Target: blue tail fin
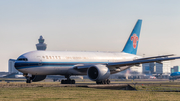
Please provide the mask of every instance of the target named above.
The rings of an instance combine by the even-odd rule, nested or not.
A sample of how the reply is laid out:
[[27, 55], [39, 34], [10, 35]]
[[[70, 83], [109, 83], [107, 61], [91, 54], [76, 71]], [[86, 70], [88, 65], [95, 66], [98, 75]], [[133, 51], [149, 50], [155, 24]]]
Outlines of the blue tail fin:
[[127, 41], [125, 46], [123, 50], [123, 52], [133, 54], [135, 54], [136, 56], [138, 45], [140, 33], [141, 28], [142, 20], [139, 19], [136, 24], [133, 30], [132, 31], [131, 35], [130, 35], [128, 40]]

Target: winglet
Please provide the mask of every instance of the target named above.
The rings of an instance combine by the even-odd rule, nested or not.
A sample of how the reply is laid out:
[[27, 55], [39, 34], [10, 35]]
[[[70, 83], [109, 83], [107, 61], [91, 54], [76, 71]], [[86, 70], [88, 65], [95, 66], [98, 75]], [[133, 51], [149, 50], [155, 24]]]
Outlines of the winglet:
[[131, 33], [131, 35], [130, 35], [128, 40], [127, 41], [125, 46], [123, 50], [123, 52], [127, 53], [134, 54], [136, 55], [138, 46], [139, 39], [141, 27], [142, 21], [143, 20], [139, 19], [134, 27], [134, 28]]

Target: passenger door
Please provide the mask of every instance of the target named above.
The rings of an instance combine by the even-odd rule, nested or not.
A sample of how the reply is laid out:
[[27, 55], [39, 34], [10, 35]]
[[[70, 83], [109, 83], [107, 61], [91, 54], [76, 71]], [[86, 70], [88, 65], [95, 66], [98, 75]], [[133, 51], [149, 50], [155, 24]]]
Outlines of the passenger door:
[[38, 60], [38, 66], [42, 66], [42, 57], [41, 56], [37, 56]]

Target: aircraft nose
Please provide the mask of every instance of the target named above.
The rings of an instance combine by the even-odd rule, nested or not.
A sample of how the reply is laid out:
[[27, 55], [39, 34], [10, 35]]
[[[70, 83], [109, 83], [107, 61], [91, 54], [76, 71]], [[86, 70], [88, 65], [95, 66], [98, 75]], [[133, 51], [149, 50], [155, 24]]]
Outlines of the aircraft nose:
[[21, 68], [21, 62], [20, 64], [17, 60], [14, 64], [14, 66], [17, 70], [20, 66]]
[[23, 66], [25, 65], [28, 60], [29, 59], [23, 56], [21, 56], [15, 61], [14, 66], [17, 70], [18, 69]]

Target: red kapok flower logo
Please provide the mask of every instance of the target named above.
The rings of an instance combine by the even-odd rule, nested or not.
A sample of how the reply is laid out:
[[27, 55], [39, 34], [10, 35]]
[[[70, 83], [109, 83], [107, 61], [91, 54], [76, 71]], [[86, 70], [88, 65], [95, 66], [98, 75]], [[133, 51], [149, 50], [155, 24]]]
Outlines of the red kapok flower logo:
[[139, 37], [135, 34], [134, 33], [131, 37], [131, 41], [133, 41], [133, 48], [135, 49], [137, 44], [138, 38]]

